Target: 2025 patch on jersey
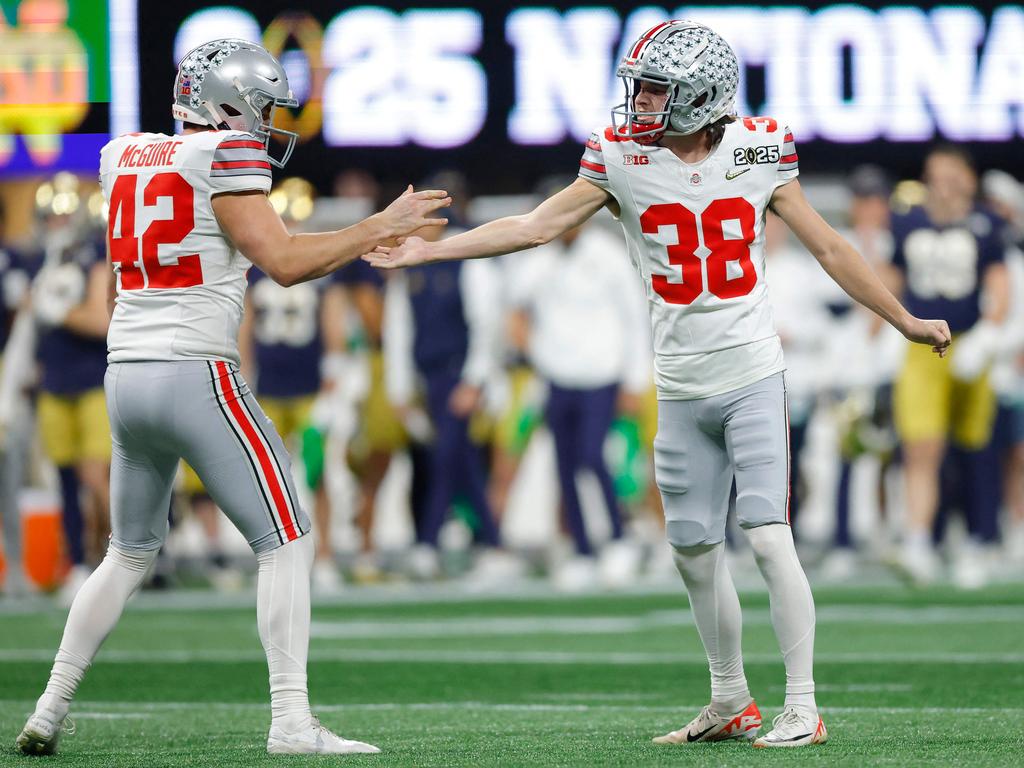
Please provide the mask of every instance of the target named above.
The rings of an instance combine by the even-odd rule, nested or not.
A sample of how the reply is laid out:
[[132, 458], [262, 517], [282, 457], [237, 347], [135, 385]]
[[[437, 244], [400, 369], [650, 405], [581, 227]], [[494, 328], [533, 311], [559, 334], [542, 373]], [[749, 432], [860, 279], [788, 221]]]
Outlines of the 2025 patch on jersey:
[[687, 399], [706, 397], [734, 390], [784, 369], [781, 347], [774, 326], [765, 280], [764, 215], [775, 189], [798, 176], [798, 159], [791, 132], [771, 117], [742, 118], [726, 126], [721, 142], [704, 160], [695, 164], [684, 163], [666, 147], [634, 142], [609, 128], [593, 133], [586, 146], [578, 175], [610, 193], [618, 203], [629, 256], [642, 278], [649, 301], [655, 352], [655, 380], [660, 398]]
[[271, 186], [271, 169], [264, 144], [250, 134], [237, 131], [204, 131], [176, 136], [154, 133], [130, 134], [113, 139], [101, 151], [100, 182], [109, 207], [107, 238], [117, 282], [117, 300], [108, 333], [108, 362], [214, 359], [239, 364], [237, 338], [250, 262], [231, 244], [214, 215], [211, 199], [215, 194], [255, 190], [267, 193]]

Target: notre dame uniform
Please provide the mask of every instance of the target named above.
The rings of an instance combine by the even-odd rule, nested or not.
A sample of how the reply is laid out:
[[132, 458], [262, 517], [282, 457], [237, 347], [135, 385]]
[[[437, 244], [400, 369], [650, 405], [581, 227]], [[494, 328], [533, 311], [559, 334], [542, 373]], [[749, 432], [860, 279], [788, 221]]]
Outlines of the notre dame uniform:
[[955, 378], [951, 362], [958, 353], [956, 338], [976, 325], [981, 316], [980, 299], [986, 271], [992, 266], [1003, 263], [1004, 253], [1001, 222], [992, 214], [978, 207], [963, 221], [949, 225], [936, 225], [923, 207], [914, 207], [909, 212], [893, 214], [894, 253], [892, 262], [905, 276], [904, 302], [909, 312], [919, 317], [941, 317], [947, 320], [954, 339], [951, 356], [940, 358], [923, 345], [908, 345], [905, 362], [894, 388], [894, 405], [897, 428], [903, 441], [950, 438], [963, 448], [978, 449], [988, 443], [996, 410], [996, 399], [986, 373], [968, 382]]

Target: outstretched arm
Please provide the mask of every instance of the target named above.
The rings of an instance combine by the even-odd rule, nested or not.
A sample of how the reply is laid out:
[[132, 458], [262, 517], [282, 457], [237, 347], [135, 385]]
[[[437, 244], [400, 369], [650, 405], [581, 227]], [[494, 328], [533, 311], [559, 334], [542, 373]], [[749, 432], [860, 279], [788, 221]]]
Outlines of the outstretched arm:
[[613, 201], [611, 195], [596, 185], [582, 179], [578, 179], [567, 187], [546, 200], [528, 214], [501, 218], [453, 237], [435, 242], [428, 242], [418, 237], [409, 237], [399, 247], [391, 248], [382, 246], [363, 257], [374, 266], [385, 268], [407, 267], [431, 261], [466, 259], [496, 256], [535, 247], [549, 242], [563, 233], [580, 225], [605, 205]]
[[450, 205], [451, 201], [446, 192], [435, 190], [413, 192], [411, 187], [384, 210], [354, 225], [335, 232], [290, 234], [263, 192], [252, 191], [215, 195], [212, 200], [213, 210], [220, 225], [237, 248], [252, 262], [278, 283], [287, 286], [326, 275], [357, 258], [385, 240], [406, 235], [422, 227], [447, 223], [447, 219], [428, 218], [432, 212]]
[[937, 354], [944, 356], [950, 343], [951, 335], [946, 321], [940, 319], [922, 320], [911, 315], [885, 286], [861, 255], [818, 214], [807, 200], [798, 181], [794, 180], [776, 189], [771, 200], [771, 207], [784, 221], [830, 276], [854, 299], [887, 321], [911, 341], [931, 345]]

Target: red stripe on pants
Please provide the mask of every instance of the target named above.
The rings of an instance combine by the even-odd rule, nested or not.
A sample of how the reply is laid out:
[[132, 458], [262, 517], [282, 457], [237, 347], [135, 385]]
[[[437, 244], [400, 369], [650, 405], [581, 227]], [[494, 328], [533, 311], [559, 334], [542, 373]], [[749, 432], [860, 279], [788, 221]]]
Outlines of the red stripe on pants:
[[238, 402], [239, 397], [233, 388], [227, 367], [223, 362], [217, 360], [216, 365], [221, 388], [225, 395], [225, 401], [246, 437], [258, 460], [270, 487], [271, 496], [283, 525], [286, 537], [289, 541], [299, 538], [291, 518], [280, 482], [276, 474], [274, 465], [249, 418]]

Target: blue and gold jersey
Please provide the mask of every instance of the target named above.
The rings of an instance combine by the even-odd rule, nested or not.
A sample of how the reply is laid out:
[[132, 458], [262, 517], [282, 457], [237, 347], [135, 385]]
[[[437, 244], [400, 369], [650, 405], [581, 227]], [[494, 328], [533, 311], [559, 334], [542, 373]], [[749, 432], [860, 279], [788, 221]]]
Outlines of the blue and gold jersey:
[[937, 225], [932, 222], [924, 208], [916, 207], [905, 213], [894, 213], [892, 219], [894, 250], [892, 263], [905, 274], [904, 303], [909, 311], [917, 317], [945, 319], [953, 333], [965, 332], [980, 319], [980, 298], [983, 276], [988, 266], [1004, 261], [1003, 223], [994, 215], [978, 207], [964, 221], [950, 225]]
[[316, 393], [320, 386], [320, 361], [322, 356], [321, 321], [321, 297], [325, 284], [324, 280], [306, 282], [285, 288], [274, 281], [254, 266], [249, 273], [249, 294], [254, 312], [253, 327], [255, 361], [258, 372], [258, 391], [261, 396], [288, 398]]

